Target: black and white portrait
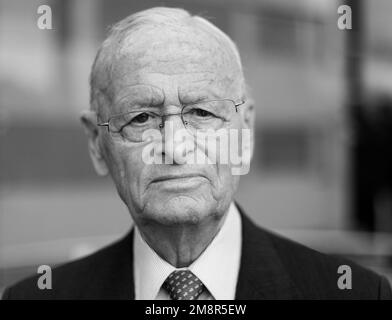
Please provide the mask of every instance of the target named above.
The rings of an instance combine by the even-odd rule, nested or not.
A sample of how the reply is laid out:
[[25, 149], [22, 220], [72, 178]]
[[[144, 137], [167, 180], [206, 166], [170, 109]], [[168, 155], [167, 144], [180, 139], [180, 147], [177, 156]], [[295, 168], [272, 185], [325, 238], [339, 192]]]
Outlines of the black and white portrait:
[[392, 4], [388, 1], [243, 1], [105, 1], [16, 1], [0, 0], [0, 45], [2, 49], [0, 65], [1, 186], [0, 201], [0, 292], [4, 300], [87, 300], [314, 300], [368, 300], [391, 299], [392, 258], [392, 47], [391, 24]]

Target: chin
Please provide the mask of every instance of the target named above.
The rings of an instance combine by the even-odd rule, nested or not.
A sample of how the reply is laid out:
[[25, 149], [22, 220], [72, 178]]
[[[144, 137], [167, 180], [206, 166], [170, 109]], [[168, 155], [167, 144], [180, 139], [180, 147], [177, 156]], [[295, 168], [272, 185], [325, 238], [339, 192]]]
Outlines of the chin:
[[144, 209], [143, 215], [145, 219], [161, 224], [168, 225], [186, 224], [193, 225], [197, 225], [207, 220], [214, 215], [213, 204], [205, 199], [204, 197], [196, 197], [188, 195], [174, 195], [176, 196], [171, 196], [166, 199], [161, 199], [161, 197], [157, 197], [153, 200], [148, 202]]

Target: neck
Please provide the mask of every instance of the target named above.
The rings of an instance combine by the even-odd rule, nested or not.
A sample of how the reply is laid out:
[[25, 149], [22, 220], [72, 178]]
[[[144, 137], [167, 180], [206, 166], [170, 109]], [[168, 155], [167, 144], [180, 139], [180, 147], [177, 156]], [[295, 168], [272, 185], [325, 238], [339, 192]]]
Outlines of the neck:
[[152, 223], [145, 224], [138, 227], [142, 237], [153, 250], [163, 259], [172, 265], [178, 268], [187, 267], [193, 263], [196, 260], [212, 241], [220, 229], [227, 215], [224, 215], [221, 219], [205, 221], [198, 224], [181, 224], [170, 226]]

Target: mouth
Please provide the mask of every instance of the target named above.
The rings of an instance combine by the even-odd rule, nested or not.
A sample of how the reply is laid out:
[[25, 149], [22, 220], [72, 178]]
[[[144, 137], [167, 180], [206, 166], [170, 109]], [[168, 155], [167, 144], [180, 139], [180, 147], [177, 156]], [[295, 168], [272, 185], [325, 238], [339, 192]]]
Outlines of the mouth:
[[207, 180], [206, 177], [199, 174], [185, 174], [181, 175], [165, 175], [154, 179], [150, 184], [159, 185], [165, 188], [178, 190], [183, 189], [187, 189], [194, 188], [203, 183]]
[[178, 175], [172, 174], [170, 175], [164, 175], [157, 178], [153, 179], [153, 183], [166, 181], [175, 180], [184, 180], [192, 178], [205, 178], [199, 174], [186, 174]]

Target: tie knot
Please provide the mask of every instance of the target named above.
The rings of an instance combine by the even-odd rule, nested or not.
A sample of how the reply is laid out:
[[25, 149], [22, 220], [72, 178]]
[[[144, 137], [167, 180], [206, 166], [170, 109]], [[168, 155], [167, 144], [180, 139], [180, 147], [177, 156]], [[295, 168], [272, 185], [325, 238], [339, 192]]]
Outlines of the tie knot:
[[191, 271], [187, 270], [178, 270], [172, 272], [167, 278], [163, 284], [163, 288], [167, 290], [172, 300], [196, 300], [203, 291], [204, 290], [204, 286], [200, 279], [197, 278]]

